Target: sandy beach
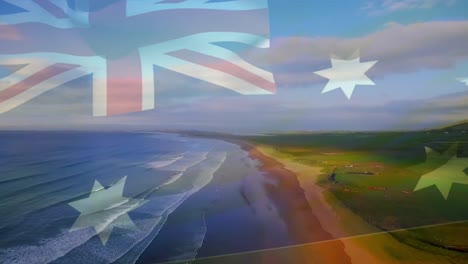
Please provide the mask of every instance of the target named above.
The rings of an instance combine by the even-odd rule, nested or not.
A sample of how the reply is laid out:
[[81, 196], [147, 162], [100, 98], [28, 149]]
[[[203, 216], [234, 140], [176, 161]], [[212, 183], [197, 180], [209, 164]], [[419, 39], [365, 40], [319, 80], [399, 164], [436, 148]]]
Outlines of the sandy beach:
[[[366, 234], [379, 231], [365, 223], [357, 216], [353, 214], [346, 208], [340, 205], [338, 201], [330, 201], [330, 197], [327, 197], [323, 188], [316, 184], [319, 179], [320, 175], [323, 175], [322, 169], [318, 167], [308, 166], [298, 163], [290, 161], [286, 162], [285, 159], [281, 159], [281, 164], [277, 159], [271, 158], [278, 155], [273, 149], [265, 147], [251, 147], [250, 152], [253, 157], [260, 159], [263, 163], [270, 164], [274, 164], [282, 169], [286, 177], [295, 178], [303, 191], [308, 204], [311, 209], [309, 217], [315, 221], [328, 236], [320, 241], [326, 241], [308, 245], [298, 246], [305, 251], [312, 251], [322, 256], [327, 257], [334, 252], [337, 259], [329, 259], [337, 262], [331, 262], [327, 259], [324, 263], [365, 263], [383, 263], [381, 256], [377, 258], [364, 249], [362, 245], [352, 239], [339, 239], [351, 235]], [[353, 228], [352, 232], [346, 230], [346, 226], [352, 226]], [[335, 253], [341, 250], [341, 256]], [[303, 235], [311, 235], [304, 232]], [[348, 223], [345, 227], [344, 222]], [[294, 182], [294, 179], [289, 180]]]
[[[304, 189], [301, 185], [301, 177], [300, 177], [283, 164], [265, 154], [260, 148], [247, 145], [243, 145], [249, 152], [251, 158], [261, 161], [260, 169], [267, 173], [267, 177], [273, 178], [277, 183], [275, 187], [271, 187], [269, 191], [271, 199], [276, 199], [278, 203], [283, 205], [284, 210], [281, 215], [284, 220], [287, 224], [292, 239], [298, 244], [303, 244], [324, 241], [328, 241], [325, 246], [318, 244], [312, 247], [307, 247], [299, 248], [297, 263], [352, 263], [345, 250], [344, 244], [340, 241], [329, 241], [335, 238], [334, 234], [325, 228], [324, 224], [330, 222], [329, 216], [322, 214], [321, 208], [315, 206], [317, 203], [310, 203], [311, 193], [313, 194], [315, 190]], [[314, 177], [319, 175], [321, 171], [317, 170], [310, 174]]]

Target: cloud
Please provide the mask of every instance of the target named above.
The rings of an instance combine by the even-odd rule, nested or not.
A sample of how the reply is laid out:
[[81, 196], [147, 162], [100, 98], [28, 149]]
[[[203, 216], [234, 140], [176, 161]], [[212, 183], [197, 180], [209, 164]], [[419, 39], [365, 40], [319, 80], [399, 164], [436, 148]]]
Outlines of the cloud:
[[370, 78], [382, 78], [392, 74], [410, 73], [430, 69], [446, 69], [454, 67], [457, 63], [468, 59], [468, 21], [440, 21], [438, 22], [429, 22], [406, 25], [393, 24], [380, 31], [366, 36], [355, 38], [340, 38], [326, 37], [318, 38], [294, 37], [275, 39], [269, 53], [253, 59], [263, 61], [262, 63], [272, 65], [275, 71], [275, 78], [281, 85], [288, 86], [304, 85], [324, 81], [316, 76], [312, 72], [330, 67], [330, 54], [335, 54], [342, 58], [350, 57], [356, 50], [360, 50], [361, 61], [373, 61], [377, 59], [378, 63], [368, 72]]
[[400, 11], [404, 10], [419, 9], [428, 9], [436, 7], [441, 5], [448, 6], [455, 4], [456, 0], [379, 0], [381, 1], [366, 2], [361, 8], [361, 10], [368, 12], [369, 15], [378, 15], [386, 13]]

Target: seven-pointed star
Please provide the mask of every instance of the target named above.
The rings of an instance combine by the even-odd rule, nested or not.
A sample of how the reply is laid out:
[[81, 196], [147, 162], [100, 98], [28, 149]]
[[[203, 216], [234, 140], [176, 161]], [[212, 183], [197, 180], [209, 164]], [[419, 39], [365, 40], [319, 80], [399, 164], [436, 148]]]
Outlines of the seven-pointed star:
[[328, 92], [340, 88], [342, 89], [348, 99], [350, 99], [354, 90], [356, 85], [375, 85], [375, 83], [364, 74], [378, 61], [360, 62], [360, 57], [356, 57], [358, 58], [348, 60], [344, 60], [331, 58], [332, 67], [327, 69], [314, 72], [316, 74], [329, 79], [329, 80], [322, 93]]
[[443, 159], [447, 161], [442, 165], [428, 173], [424, 174], [420, 179], [417, 184], [414, 190], [415, 191], [434, 185], [436, 186], [444, 198], [447, 199], [451, 189], [452, 183], [464, 184], [468, 184], [468, 176], [464, 174], [464, 170], [468, 167], [468, 158], [456, 158], [456, 152], [452, 151], [457, 148], [453, 147], [444, 153], [440, 154], [427, 147], [426, 148], [426, 163], [430, 163], [435, 160], [439, 160]]
[[123, 191], [126, 179], [126, 176], [106, 189], [96, 180], [89, 197], [69, 203], [70, 205], [81, 213], [74, 223], [70, 231], [73, 231], [92, 226], [105, 246], [111, 234], [114, 227], [117, 227], [130, 230], [138, 230], [136, 226], [127, 213], [142, 205], [147, 200], [128, 198], [123, 196]]

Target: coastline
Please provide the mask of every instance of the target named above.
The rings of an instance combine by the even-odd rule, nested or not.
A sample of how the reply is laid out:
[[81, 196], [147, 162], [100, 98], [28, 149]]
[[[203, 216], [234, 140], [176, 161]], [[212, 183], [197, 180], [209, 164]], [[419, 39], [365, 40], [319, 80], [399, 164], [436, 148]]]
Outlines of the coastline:
[[[281, 165], [284, 170], [289, 172], [291, 176], [296, 178], [300, 187], [304, 192], [305, 196], [314, 216], [322, 227], [330, 235], [329, 239], [321, 243], [316, 243], [303, 246], [308, 249], [324, 247], [330, 247], [333, 242], [341, 242], [344, 248], [344, 252], [349, 259], [349, 263], [380, 263], [385, 262], [383, 254], [372, 254], [364, 248], [363, 244], [358, 242], [357, 239], [347, 238], [347, 236], [379, 232], [376, 228], [370, 226], [353, 213], [338, 201], [326, 193], [324, 189], [316, 183], [323, 174], [322, 168], [305, 165], [282, 158], [278, 158], [278, 153], [273, 149], [262, 146], [250, 146], [250, 153], [254, 153], [254, 157], [268, 163], [272, 160]], [[349, 225], [353, 227], [352, 233], [348, 229]]]
[[[226, 142], [237, 147], [245, 157], [233, 162], [226, 162], [224, 167], [209, 185], [190, 199], [179, 210], [182, 214], [178, 216], [176, 211], [171, 217], [175, 218], [186, 219], [183, 212], [187, 209], [204, 212], [203, 219], [208, 230], [201, 246], [197, 252], [195, 259], [169, 263], [213, 264], [248, 263], [274, 264], [291, 263], [303, 264], [338, 263], [422, 263], [453, 263], [443, 257], [410, 246], [397, 240], [390, 233], [384, 232], [370, 225], [336, 198], [326, 189], [317, 183], [325, 177], [321, 167], [313, 166], [296, 161], [290, 156], [271, 146], [250, 142], [244, 139], [226, 136], [184, 135], [194, 137], [208, 138]], [[149, 251], [159, 252], [165, 247], [153, 243]], [[162, 240], [173, 238], [180, 229], [175, 225], [176, 232], [168, 233]], [[247, 167], [239, 166], [248, 160], [254, 162]], [[248, 173], [244, 170], [250, 167], [258, 170]], [[218, 193], [218, 198], [211, 202], [214, 193]], [[284, 224], [286, 232], [282, 229], [280, 221]], [[225, 217], [218, 214], [223, 211]], [[251, 179], [254, 174], [257, 180]], [[270, 226], [271, 221], [277, 222]]]
[[[352, 263], [351, 257], [346, 251], [346, 245], [341, 241], [336, 239], [336, 231], [329, 228], [329, 223], [332, 221], [327, 214], [323, 214], [323, 206], [318, 207], [316, 202], [311, 202], [313, 197], [318, 194], [315, 189], [309, 190], [303, 186], [304, 182], [304, 177], [300, 177], [297, 171], [293, 170], [287, 165], [267, 153], [264, 149], [244, 141], [234, 140], [228, 140], [231, 142], [241, 146], [249, 155], [252, 159], [259, 161], [259, 169], [265, 173], [265, 177], [268, 177], [276, 182], [276, 186], [270, 186], [268, 190], [270, 197], [276, 204], [280, 204], [281, 216], [283, 220], [287, 224], [291, 239], [297, 246], [291, 246], [291, 250], [284, 248], [292, 254], [287, 254], [289, 258], [293, 258], [295, 263]], [[307, 171], [315, 186], [315, 181], [321, 173], [321, 169], [310, 167], [311, 171]], [[277, 260], [279, 256], [274, 250], [265, 252], [269, 259], [273, 259]], [[281, 249], [277, 252], [284, 256], [284, 249]], [[326, 202], [323, 198], [319, 203]]]

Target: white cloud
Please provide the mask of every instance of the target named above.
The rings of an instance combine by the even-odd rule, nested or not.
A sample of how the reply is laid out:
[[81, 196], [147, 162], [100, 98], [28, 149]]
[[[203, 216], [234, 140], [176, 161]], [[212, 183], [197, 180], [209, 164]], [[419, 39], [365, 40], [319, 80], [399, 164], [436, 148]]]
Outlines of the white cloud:
[[309, 73], [328, 67], [330, 54], [336, 54], [342, 57], [352, 54], [357, 49], [361, 49], [361, 58], [366, 61], [376, 60], [380, 63], [369, 71], [373, 78], [384, 77], [393, 74], [410, 73], [428, 69], [448, 69], [455, 66], [459, 62], [468, 60], [468, 21], [439, 21], [403, 25], [393, 24], [378, 32], [358, 38], [314, 38], [298, 37], [278, 39], [273, 43], [269, 53], [257, 59], [275, 67], [275, 79], [286, 85], [301, 85], [315, 83], [322, 80]]
[[361, 7], [361, 10], [368, 12], [369, 15], [377, 15], [392, 12], [415, 9], [428, 9], [443, 5], [446, 6], [450, 6], [454, 4], [457, 0], [379, 0], [381, 1], [367, 2]]

